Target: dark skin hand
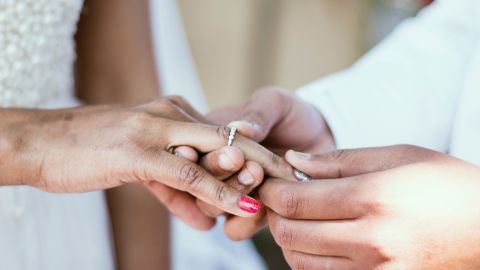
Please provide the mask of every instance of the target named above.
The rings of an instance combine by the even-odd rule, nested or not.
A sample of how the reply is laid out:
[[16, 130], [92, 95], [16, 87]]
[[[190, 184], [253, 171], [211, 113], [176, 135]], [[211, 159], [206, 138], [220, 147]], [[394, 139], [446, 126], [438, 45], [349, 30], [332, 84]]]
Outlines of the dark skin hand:
[[[150, 32], [150, 23], [148, 1], [144, 0], [132, 1], [118, 0], [106, 0], [100, 1], [84, 0], [84, 10], [81, 15], [76, 36], [77, 53], [76, 74], [76, 93], [87, 104], [104, 104], [148, 101], [158, 98], [161, 93], [156, 75]], [[169, 227], [170, 223], [168, 210], [142, 185], [136, 184], [129, 184], [106, 191], [113, 234], [118, 269], [142, 269], [149, 270], [170, 269]]]
[[[311, 151], [326, 152], [335, 149], [335, 144], [329, 128], [322, 116], [313, 106], [298, 99], [291, 94], [278, 88], [271, 87], [261, 89], [246, 102], [242, 104], [225, 108], [212, 112], [206, 117], [196, 113], [187, 103], [180, 101], [175, 104], [187, 111], [199, 121], [236, 127], [240, 133], [266, 146], [273, 151], [282, 155], [289, 149], [295, 149], [305, 151]], [[224, 170], [218, 159], [201, 158], [200, 163], [205, 169], [216, 176], [226, 180], [229, 184], [245, 194], [249, 194], [261, 184], [263, 174], [260, 166], [251, 162], [244, 163], [240, 152], [231, 156], [236, 165], [236, 169]], [[230, 239], [237, 240], [248, 239], [265, 226], [266, 221], [263, 215], [256, 215], [249, 218], [244, 218], [233, 216], [228, 216], [225, 226], [225, 232]], [[207, 216], [216, 217], [225, 213], [221, 210], [197, 199], [200, 208]], [[243, 175], [246, 170], [250, 172], [251, 184], [243, 184], [238, 176]], [[241, 170], [240, 175], [234, 172]], [[297, 181], [293, 177], [291, 181]]]
[[[147, 1], [99, 1], [87, 1], [85, 4], [86, 8], [80, 22], [77, 37], [78, 60], [77, 65], [77, 94], [89, 104], [125, 102], [129, 103], [147, 100], [157, 97], [159, 93], [149, 33], [148, 5]], [[133, 269], [139, 267], [143, 269], [168, 269], [168, 256], [158, 256], [158, 250], [162, 254], [168, 254], [168, 231], [159, 229], [168, 227], [168, 217], [158, 203], [145, 193], [144, 189], [138, 184], [131, 184], [109, 191], [108, 195], [119, 260], [118, 266], [122, 269]], [[199, 229], [208, 229], [214, 224], [214, 220], [200, 211], [195, 202], [195, 197], [188, 192], [178, 190], [155, 181], [145, 183], [161, 202], [165, 203], [168, 209], [193, 227]], [[210, 173], [219, 177], [227, 171], [236, 172], [243, 166], [243, 153], [237, 147], [224, 147], [205, 155], [202, 159], [221, 164], [220, 169]], [[247, 175], [248, 181], [263, 181], [263, 170], [257, 163], [248, 161], [243, 174]], [[198, 152], [190, 148], [179, 147], [175, 154], [195, 161]], [[291, 168], [286, 162], [269, 153], [269, 157], [283, 163], [284, 173], [276, 174], [291, 178]], [[245, 149], [247, 158], [258, 158], [258, 152]], [[170, 98], [166, 107], [173, 105], [178, 98]], [[266, 160], [259, 163], [271, 168]], [[183, 121], [193, 120], [186, 117]], [[185, 116], [191, 112], [184, 111]], [[239, 156], [242, 161], [237, 163]]]
[[306, 183], [298, 183], [277, 179], [268, 179], [260, 190], [260, 198], [268, 207], [268, 223], [276, 242], [280, 245], [288, 262], [293, 269], [349, 269], [382, 270], [405, 269], [421, 270], [425, 269], [478, 269], [480, 265], [480, 235], [478, 231], [480, 202], [478, 194], [480, 187], [480, 168], [466, 162], [441, 153], [413, 146], [401, 145], [389, 147], [336, 151], [331, 153], [310, 155], [291, 151], [285, 156], [292, 165], [308, 173], [316, 180]]

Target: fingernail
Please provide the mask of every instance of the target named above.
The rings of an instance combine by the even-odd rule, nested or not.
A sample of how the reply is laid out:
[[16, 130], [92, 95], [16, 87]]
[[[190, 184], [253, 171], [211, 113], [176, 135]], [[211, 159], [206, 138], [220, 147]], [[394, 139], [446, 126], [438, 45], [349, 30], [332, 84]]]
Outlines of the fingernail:
[[254, 214], [258, 212], [260, 208], [260, 203], [254, 199], [243, 195], [241, 196], [240, 196], [238, 204], [239, 208], [246, 212]]
[[252, 185], [255, 181], [255, 180], [251, 175], [250, 173], [245, 170], [243, 170], [239, 173], [238, 177], [239, 183], [243, 185]]
[[297, 158], [307, 160], [311, 158], [311, 154], [307, 153], [300, 152], [294, 151], [294, 155], [295, 154]]
[[225, 153], [223, 153], [219, 155], [219, 166], [223, 169], [229, 171], [235, 170], [235, 166], [232, 161], [230, 157]]

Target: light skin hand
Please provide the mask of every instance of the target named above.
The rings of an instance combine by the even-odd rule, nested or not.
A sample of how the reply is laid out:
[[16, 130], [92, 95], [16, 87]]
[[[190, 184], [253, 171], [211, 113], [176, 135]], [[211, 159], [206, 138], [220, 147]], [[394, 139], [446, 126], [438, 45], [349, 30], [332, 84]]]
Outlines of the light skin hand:
[[293, 269], [368, 269], [382, 270], [405, 269], [476, 269], [480, 268], [480, 235], [478, 228], [480, 221], [480, 198], [478, 194], [480, 187], [480, 168], [444, 154], [412, 146], [395, 146], [389, 147], [339, 151], [317, 155], [298, 155], [290, 150], [285, 157], [292, 165], [318, 179], [307, 183], [293, 182], [270, 178], [260, 189], [260, 198], [268, 208], [268, 223], [276, 241], [281, 247], [288, 262]]
[[[181, 157], [175, 156], [172, 152], [177, 146], [187, 145], [202, 153], [207, 153], [224, 146], [230, 129], [221, 127], [197, 123], [189, 115], [167, 99], [161, 99], [156, 101], [139, 105], [112, 105], [83, 107], [61, 110], [25, 110], [5, 109], [1, 110], [2, 120], [0, 127], [2, 131], [0, 165], [2, 173], [0, 180], [1, 185], [30, 185], [49, 192], [83, 192], [114, 187], [127, 183], [141, 183], [156, 182], [171, 189], [178, 190], [212, 204], [229, 213], [247, 217], [255, 214], [242, 210], [238, 203], [244, 195], [230, 186], [216, 179], [201, 167]], [[265, 165], [272, 174], [286, 175], [287, 171], [276, 170], [276, 164], [269, 163], [272, 155], [269, 151], [250, 140], [239, 135], [236, 146], [243, 152], [255, 153], [252, 159]], [[165, 201], [170, 202], [185, 201], [184, 198], [175, 199], [171, 196]], [[188, 202], [184, 204], [179, 203], [179, 208], [188, 207]], [[200, 215], [199, 211], [192, 215]]]

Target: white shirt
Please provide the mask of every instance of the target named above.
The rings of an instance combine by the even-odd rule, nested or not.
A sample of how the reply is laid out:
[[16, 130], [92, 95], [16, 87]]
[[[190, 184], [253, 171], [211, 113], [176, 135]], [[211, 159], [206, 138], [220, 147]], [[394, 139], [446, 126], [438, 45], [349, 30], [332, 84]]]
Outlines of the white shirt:
[[339, 148], [350, 148], [404, 144], [413, 144], [452, 154], [452, 155], [480, 165], [480, 0], [438, 0], [415, 18], [405, 21], [384, 41], [347, 70], [305, 86], [299, 90], [298, 95], [305, 100], [314, 104], [324, 116], [331, 128]]

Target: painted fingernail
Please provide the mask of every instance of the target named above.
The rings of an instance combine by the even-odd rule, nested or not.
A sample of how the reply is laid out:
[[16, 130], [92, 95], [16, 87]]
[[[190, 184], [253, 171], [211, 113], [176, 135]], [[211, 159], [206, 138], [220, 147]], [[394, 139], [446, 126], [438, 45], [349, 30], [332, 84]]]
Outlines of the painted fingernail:
[[249, 172], [245, 170], [242, 170], [238, 175], [238, 179], [240, 184], [248, 186], [248, 185], [252, 185], [255, 181], [255, 180]]
[[219, 166], [223, 169], [229, 171], [235, 170], [236, 169], [234, 164], [231, 159], [226, 153], [223, 153], [219, 155]]
[[243, 195], [241, 196], [240, 196], [238, 204], [239, 208], [246, 212], [254, 214], [258, 212], [260, 208], [260, 203], [254, 199]]
[[294, 151], [295, 154], [297, 158], [307, 160], [311, 158], [311, 154], [307, 153], [300, 152]]

